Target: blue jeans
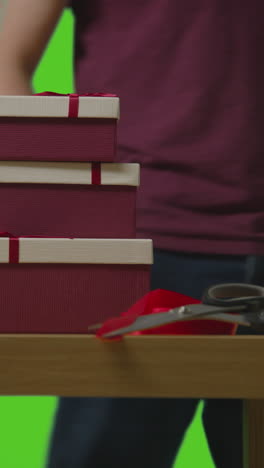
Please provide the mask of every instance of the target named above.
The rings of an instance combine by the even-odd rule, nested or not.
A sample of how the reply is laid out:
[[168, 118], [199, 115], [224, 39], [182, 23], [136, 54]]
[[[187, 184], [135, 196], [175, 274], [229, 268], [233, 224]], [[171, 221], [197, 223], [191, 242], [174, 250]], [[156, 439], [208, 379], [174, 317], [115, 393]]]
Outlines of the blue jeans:
[[[118, 398], [114, 399], [86, 398], [60, 398], [49, 455], [48, 468], [171, 468], [173, 462], [197, 407], [198, 400], [190, 399], [138, 399]], [[264, 285], [264, 258], [260, 257], [185, 254], [156, 250], [152, 276], [152, 289], [162, 288], [182, 293], [200, 299], [204, 289], [213, 284], [225, 282], [247, 282]], [[217, 468], [242, 468], [242, 402], [238, 400], [218, 400], [212, 399], [205, 402], [203, 421], [210, 449]]]

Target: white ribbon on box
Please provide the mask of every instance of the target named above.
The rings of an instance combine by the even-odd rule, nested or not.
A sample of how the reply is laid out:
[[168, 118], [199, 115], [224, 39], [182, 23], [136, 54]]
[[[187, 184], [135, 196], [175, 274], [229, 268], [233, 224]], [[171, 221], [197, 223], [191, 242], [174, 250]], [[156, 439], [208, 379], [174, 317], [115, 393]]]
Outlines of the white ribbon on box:
[[[32, 96], [0, 96], [0, 117], [44, 117], [49, 118], [68, 117], [69, 111], [69, 96], [65, 95], [43, 96], [45, 95], [34, 95]], [[78, 96], [78, 118], [100, 118], [119, 119], [120, 113], [120, 105], [118, 97]]]
[[[0, 183], [23, 183], [56, 184], [81, 184], [88, 185], [92, 184], [94, 166], [93, 163], [51, 162], [36, 162], [0, 161]], [[100, 183], [96, 185], [139, 186], [139, 180], [140, 166], [136, 163], [96, 163], [96, 171], [100, 170]]]
[[15, 258], [12, 254], [12, 242], [15, 243], [14, 247], [18, 256], [16, 261], [11, 261], [11, 263], [39, 263], [90, 264], [104, 264], [151, 265], [153, 262], [153, 254], [152, 241], [144, 239], [79, 239], [57, 238], [46, 238], [22, 237], [18, 238], [10, 237], [0, 237], [0, 263], [10, 263], [10, 258]]

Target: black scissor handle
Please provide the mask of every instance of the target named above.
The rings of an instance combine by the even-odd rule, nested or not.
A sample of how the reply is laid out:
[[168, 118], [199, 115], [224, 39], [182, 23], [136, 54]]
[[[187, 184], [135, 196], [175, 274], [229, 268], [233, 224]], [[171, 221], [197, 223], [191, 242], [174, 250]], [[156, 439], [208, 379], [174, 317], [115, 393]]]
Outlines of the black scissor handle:
[[256, 285], [239, 283], [228, 283], [226, 284], [221, 284], [212, 286], [207, 289], [204, 293], [202, 299], [202, 303], [210, 305], [214, 305], [222, 307], [227, 307], [239, 305], [243, 305], [247, 306], [254, 307], [254, 309], [264, 309], [264, 288], [260, 286]]

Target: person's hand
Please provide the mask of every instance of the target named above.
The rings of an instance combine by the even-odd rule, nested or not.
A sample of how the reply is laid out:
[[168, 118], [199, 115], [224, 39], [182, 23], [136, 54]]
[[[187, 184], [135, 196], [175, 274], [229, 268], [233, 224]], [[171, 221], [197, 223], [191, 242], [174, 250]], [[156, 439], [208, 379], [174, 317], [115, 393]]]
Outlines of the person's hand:
[[68, 0], [8, 0], [4, 9], [3, 18], [0, 29], [0, 95], [27, 95], [32, 94], [31, 83], [34, 72], [38, 63], [59, 19], [64, 8], [68, 4]]
[[32, 95], [32, 90], [30, 77], [26, 75], [23, 71], [16, 69], [12, 69], [12, 67], [3, 67], [0, 71], [0, 95]]

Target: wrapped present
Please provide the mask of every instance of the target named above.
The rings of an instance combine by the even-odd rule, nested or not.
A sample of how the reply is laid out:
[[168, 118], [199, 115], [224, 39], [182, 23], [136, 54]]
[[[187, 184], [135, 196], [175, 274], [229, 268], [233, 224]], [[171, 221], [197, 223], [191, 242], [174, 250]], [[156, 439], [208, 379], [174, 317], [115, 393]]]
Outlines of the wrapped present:
[[0, 239], [0, 306], [2, 311], [0, 321], [0, 333], [87, 333], [89, 325], [123, 312], [149, 290], [150, 267], [152, 263], [152, 244], [151, 240], [129, 239], [103, 239], [21, 238], [13, 237], [6, 233], [2, 233]]
[[119, 98], [114, 95], [101, 94], [85, 95], [72, 94], [68, 95], [61, 95], [49, 92], [31, 96], [0, 96], [0, 160], [51, 161], [94, 161], [111, 162], [115, 160], [116, 150], [116, 137], [117, 123], [119, 116]]
[[70, 235], [77, 237], [112, 238], [136, 238], [136, 193], [139, 182], [139, 164], [95, 163], [82, 163], [8, 162], [0, 162], [0, 184], [1, 226], [2, 230], [16, 233], [21, 236], [29, 234], [43, 236], [66, 237]]

